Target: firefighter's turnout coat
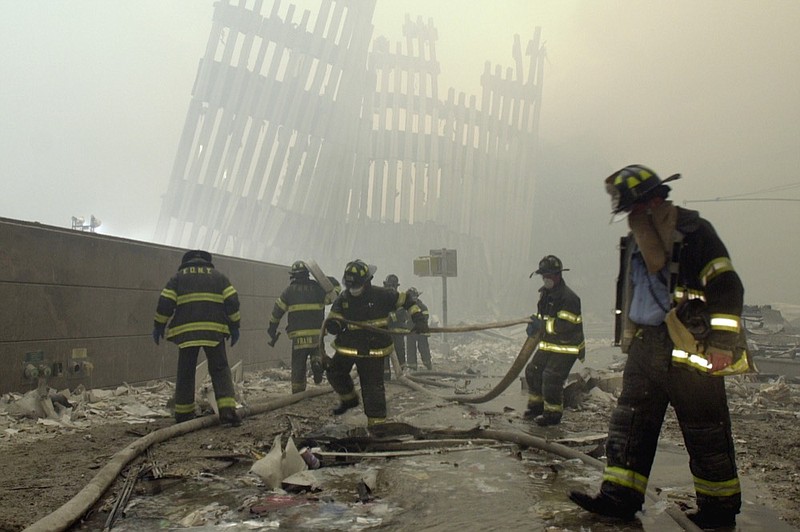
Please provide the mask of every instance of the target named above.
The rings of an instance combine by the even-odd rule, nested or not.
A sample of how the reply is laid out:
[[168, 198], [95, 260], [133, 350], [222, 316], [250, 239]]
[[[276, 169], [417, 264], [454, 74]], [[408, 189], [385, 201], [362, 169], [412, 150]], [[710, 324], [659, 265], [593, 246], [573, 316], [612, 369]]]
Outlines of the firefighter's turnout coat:
[[[354, 297], [346, 290], [334, 301], [327, 319], [341, 318], [352, 321], [365, 323], [377, 328], [387, 328], [390, 318], [390, 313], [405, 309], [410, 316], [413, 323], [424, 322], [425, 317], [416, 301], [405, 292], [399, 292], [393, 289], [368, 285], [359, 297]], [[336, 337], [333, 346], [337, 354], [358, 357], [384, 357], [390, 355], [393, 349], [393, 341], [390, 334], [369, 330], [348, 324]]]
[[169, 322], [166, 338], [182, 348], [196, 346], [216, 346], [230, 335], [231, 330], [240, 326], [239, 300], [237, 292], [227, 277], [215, 269], [213, 263], [199, 258], [193, 258], [181, 264], [176, 274], [171, 277], [160, 295], [154, 320], [156, 326], [162, 328]]
[[286, 329], [288, 337], [293, 340], [293, 349], [301, 349], [318, 346], [320, 335], [320, 331], [324, 318], [325, 306], [331, 303], [325, 291], [316, 280], [301, 277], [291, 281], [274, 304], [271, 315], [270, 324], [276, 326], [287, 312], [287, 325]]
[[566, 284], [563, 279], [553, 289], [540, 288], [540, 297], [537, 307], [537, 317], [542, 321], [543, 335], [538, 345], [538, 351], [567, 355], [574, 355], [583, 361], [585, 357], [585, 343], [583, 330], [580, 299]]
[[580, 298], [568, 287], [563, 279], [551, 289], [539, 288], [540, 295], [535, 316], [541, 320], [542, 336], [535, 354], [525, 371], [525, 376], [529, 394], [527, 404], [528, 411], [534, 415], [543, 413], [554, 421], [560, 420], [563, 410], [563, 386], [576, 360], [585, 358], [585, 343], [583, 330]]
[[324, 318], [325, 306], [331, 303], [338, 290], [328, 295], [320, 283], [306, 276], [301, 276], [292, 279], [274, 304], [270, 320], [270, 329], [276, 329], [284, 314], [287, 314], [287, 333], [292, 342], [291, 370], [292, 392], [299, 393], [306, 389], [307, 360], [311, 358], [315, 383], [321, 383], [323, 378], [322, 362], [318, 354], [321, 329]]
[[[718, 373], [724, 375], [748, 372], [752, 366], [752, 361], [747, 351], [745, 335], [741, 317], [744, 291], [741, 281], [733, 266], [727, 250], [711, 224], [694, 211], [676, 207], [678, 211], [678, 220], [668, 276], [669, 288], [675, 313], [699, 335], [694, 349], [683, 349], [679, 346], [673, 348], [671, 354], [673, 364], [684, 366], [706, 374], [711, 372], [711, 366], [704, 353], [706, 346], [713, 346], [733, 352], [734, 363]], [[637, 325], [628, 318], [633, 292], [632, 281], [632, 258], [637, 249], [633, 235], [629, 234], [621, 240], [620, 270], [617, 293], [617, 323], [616, 342], [626, 353], [637, 330]], [[702, 332], [690, 324], [702, 322]]]

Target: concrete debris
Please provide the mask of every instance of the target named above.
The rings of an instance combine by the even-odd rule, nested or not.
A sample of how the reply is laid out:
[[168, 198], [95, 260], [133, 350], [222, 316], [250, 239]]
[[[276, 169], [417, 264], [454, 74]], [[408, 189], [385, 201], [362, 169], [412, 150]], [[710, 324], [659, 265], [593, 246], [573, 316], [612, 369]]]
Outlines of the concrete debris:
[[193, 511], [178, 522], [183, 526], [188, 527], [195, 527], [218, 521], [228, 510], [228, 508], [218, 503], [212, 503], [204, 507]]
[[283, 479], [281, 486], [285, 491], [291, 493], [312, 492], [316, 492], [322, 489], [320, 480], [315, 471], [305, 470], [306, 471], [301, 471]]
[[265, 456], [253, 463], [251, 467], [250, 472], [258, 476], [270, 490], [274, 490], [280, 487], [283, 480], [295, 474], [308, 469], [305, 461], [298, 451], [291, 436], [288, 440], [285, 449], [281, 451], [281, 434], [276, 435], [272, 446], [270, 450]]
[[784, 406], [792, 403], [792, 388], [783, 381], [780, 381], [773, 384], [769, 384], [762, 387], [759, 393], [759, 398], [763, 402], [774, 402]]
[[589, 391], [588, 395], [590, 400], [596, 403], [609, 406], [613, 406], [616, 402], [616, 397], [610, 393], [604, 391], [599, 388], [594, 388]]
[[[113, 389], [87, 389], [81, 384], [70, 390], [47, 389], [44, 398], [38, 390], [31, 390], [25, 393], [8, 393], [0, 396], [0, 445], [7, 444], [29, 443], [62, 432], [87, 429], [95, 425], [109, 423], [144, 424], [173, 416], [170, 409], [174, 401], [174, 383], [169, 381], [157, 381], [136, 385], [124, 384]], [[281, 368], [247, 374], [248, 380], [236, 383], [238, 396], [244, 398], [257, 392], [262, 396], [265, 389], [279, 397], [290, 393], [290, 371]], [[207, 414], [216, 413], [216, 403], [209, 377], [206, 382], [199, 382], [196, 401], [201, 413]]]

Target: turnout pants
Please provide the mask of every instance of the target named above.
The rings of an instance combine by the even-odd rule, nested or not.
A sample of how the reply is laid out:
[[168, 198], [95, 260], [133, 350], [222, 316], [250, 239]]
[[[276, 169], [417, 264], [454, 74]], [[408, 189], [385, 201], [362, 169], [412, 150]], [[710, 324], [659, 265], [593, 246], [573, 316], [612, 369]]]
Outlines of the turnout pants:
[[526, 381], [529, 392], [528, 409], [541, 413], [548, 413], [560, 417], [563, 413], [563, 386], [577, 358], [575, 355], [538, 350], [526, 368], [525, 373]]
[[364, 412], [368, 419], [368, 426], [385, 422], [387, 412], [383, 374], [385, 357], [363, 356], [352, 356], [335, 353], [327, 370], [328, 380], [333, 388], [339, 395], [342, 402], [347, 402], [357, 399], [354, 387], [354, 382], [350, 374], [352, 368], [355, 363], [360, 382]]
[[311, 359], [311, 367], [315, 383], [321, 383], [323, 376], [323, 369], [316, 359], [319, 347], [316, 345], [309, 347], [307, 343], [298, 345], [295, 338], [291, 358], [291, 381], [292, 393], [298, 393], [302, 392], [306, 389], [307, 377], [308, 360]]
[[423, 365], [428, 369], [432, 368], [430, 347], [429, 346], [428, 336], [423, 334], [409, 334], [406, 341], [407, 345], [406, 359], [408, 366], [413, 369], [417, 369], [418, 365], [417, 360], [417, 351], [418, 349]]
[[[405, 347], [406, 343], [404, 335], [393, 334], [392, 337], [394, 348], [398, 358], [398, 361], [403, 369], [406, 365], [406, 349]], [[392, 376], [391, 360], [391, 356], [386, 356], [383, 363], [384, 371], [384, 376], [386, 380], [390, 380]]]
[[642, 504], [657, 446], [658, 439], [667, 406], [671, 404], [675, 411], [689, 456], [689, 464], [694, 480], [698, 509], [734, 515], [740, 511], [741, 497], [730, 418], [723, 377], [712, 377], [687, 368], [672, 366], [671, 361], [672, 344], [665, 325], [653, 327], [640, 327], [632, 341], [623, 375], [623, 388], [617, 405], [612, 413], [606, 446], [607, 462], [600, 491], [618, 500]]
[[[180, 419], [188, 415], [193, 415], [195, 410], [195, 375], [200, 346], [179, 348], [175, 396], [175, 410], [176, 418]], [[220, 342], [215, 347], [203, 346], [207, 360], [208, 370], [212, 383], [217, 405], [219, 409], [236, 407], [235, 392], [224, 342]]]

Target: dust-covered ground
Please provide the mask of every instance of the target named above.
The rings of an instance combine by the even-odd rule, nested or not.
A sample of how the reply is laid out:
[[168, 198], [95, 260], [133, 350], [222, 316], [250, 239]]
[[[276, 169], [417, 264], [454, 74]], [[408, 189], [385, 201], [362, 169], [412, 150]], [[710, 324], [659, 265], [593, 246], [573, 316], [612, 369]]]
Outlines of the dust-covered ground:
[[[116, 453], [152, 431], [174, 425], [166, 406], [174, 388], [170, 382], [157, 382], [143, 387], [122, 386], [116, 390], [60, 390], [64, 397], [54, 396], [56, 417], [37, 419], [23, 416], [10, 405], [21, 402], [20, 395], [5, 395], [0, 408], [0, 530], [19, 531], [58, 509], [77, 494]], [[759, 486], [757, 498], [793, 527], [800, 529], [800, 385], [773, 380], [736, 377], [727, 380], [740, 474]], [[196, 475], [225, 467], [223, 457], [244, 457], [252, 460], [268, 451], [276, 434], [308, 434], [331, 422], [330, 410], [339, 400], [330, 392], [275, 410], [248, 417], [240, 427], [228, 428], [215, 425], [156, 444], [148, 452], [148, 460], [156, 462], [166, 476]], [[497, 374], [496, 367], [509, 367], [519, 344], [498, 348], [497, 342], [478, 337], [450, 348], [447, 355], [434, 351], [435, 370], [457, 374]], [[561, 427], [564, 433], [605, 433], [613, 402], [613, 394], [581, 387], [586, 379], [579, 379], [579, 405], [568, 409]], [[289, 395], [288, 370], [277, 369], [248, 375], [240, 386], [241, 402], [256, 404]], [[108, 513], [123, 487], [124, 471], [92, 509], [92, 521]], [[681, 441], [678, 425], [670, 409], [661, 436], [677, 443]], [[613, 383], [620, 366], [617, 362], [606, 371], [592, 371], [591, 376]], [[386, 384], [391, 416], [393, 399], [409, 390], [396, 382]], [[522, 426], [519, 409], [506, 408], [490, 415], [501, 415]], [[451, 390], [481, 382], [455, 378]], [[144, 456], [136, 458], [131, 465], [143, 462]], [[85, 528], [79, 521], [72, 529]], [[481, 404], [471, 408], [480, 413]]]

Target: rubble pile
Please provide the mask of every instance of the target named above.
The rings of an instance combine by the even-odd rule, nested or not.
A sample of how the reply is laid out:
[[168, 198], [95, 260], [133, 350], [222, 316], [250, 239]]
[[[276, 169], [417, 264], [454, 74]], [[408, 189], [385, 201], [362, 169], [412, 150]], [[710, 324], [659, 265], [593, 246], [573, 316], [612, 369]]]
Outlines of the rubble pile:
[[[66, 389], [62, 390], [48, 389], [44, 395], [38, 389], [23, 393], [8, 393], [0, 397], [0, 446], [28, 443], [45, 438], [51, 438], [66, 432], [85, 430], [91, 427], [108, 423], [146, 424], [162, 418], [171, 418], [175, 384], [170, 381], [157, 381], [138, 386], [125, 384], [114, 389], [85, 389], [81, 384], [73, 390]], [[281, 395], [289, 393], [290, 369], [273, 368], [260, 372], [248, 374], [244, 380], [236, 383], [238, 400], [245, 405], [248, 400], [270, 394]], [[214, 412], [213, 389], [207, 377], [197, 388], [196, 402], [202, 413]]]

